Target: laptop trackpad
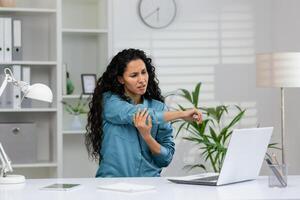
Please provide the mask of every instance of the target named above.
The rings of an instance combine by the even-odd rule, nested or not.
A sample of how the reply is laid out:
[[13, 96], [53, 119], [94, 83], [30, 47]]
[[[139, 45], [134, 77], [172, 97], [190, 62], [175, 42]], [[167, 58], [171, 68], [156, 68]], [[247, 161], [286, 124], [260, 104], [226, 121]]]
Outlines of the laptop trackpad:
[[196, 179], [194, 179], [194, 181], [207, 182], [216, 182], [217, 181], [219, 176], [217, 174], [216, 176], [212, 176]]
[[[179, 177], [169, 177], [168, 179], [176, 180], [189, 181], [198, 180], [198, 179], [200, 180], [204, 178], [216, 177], [220, 174], [216, 173], [202, 173], [204, 174], [199, 174], [187, 176]], [[216, 179], [217, 181], [217, 178]]]

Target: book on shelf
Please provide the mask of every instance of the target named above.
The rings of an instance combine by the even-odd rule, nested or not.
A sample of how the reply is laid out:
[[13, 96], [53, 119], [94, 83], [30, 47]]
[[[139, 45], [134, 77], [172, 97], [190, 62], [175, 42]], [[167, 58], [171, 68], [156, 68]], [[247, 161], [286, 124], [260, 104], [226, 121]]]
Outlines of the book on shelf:
[[12, 60], [22, 60], [22, 42], [21, 38], [22, 38], [21, 20], [17, 19], [13, 19], [12, 24], [13, 31], [12, 44]]
[[0, 18], [0, 62], [4, 62], [4, 18]]
[[14, 19], [7, 17], [0, 17], [0, 62], [10, 62], [14, 60], [22, 60], [22, 39], [21, 41], [22, 35], [22, 27], [21, 25], [22, 23], [20, 19]]
[[[31, 80], [30, 81], [31, 77], [31, 68], [28, 66], [22, 66], [22, 81], [26, 82], [26, 83], [30, 84]], [[32, 103], [31, 99], [27, 98], [24, 98], [21, 102], [21, 107], [24, 108], [30, 108], [32, 107], [31, 104], [32, 106], [31, 101]]]
[[[21, 108], [21, 89], [18, 87], [13, 86], [12, 91], [12, 104], [14, 109], [17, 109]], [[21, 66], [19, 65], [13, 65], [12, 69], [14, 78], [17, 80], [21, 80]]]
[[12, 18], [3, 18], [4, 20], [4, 26], [3, 30], [4, 40], [4, 61], [7, 62], [11, 62], [12, 60]]

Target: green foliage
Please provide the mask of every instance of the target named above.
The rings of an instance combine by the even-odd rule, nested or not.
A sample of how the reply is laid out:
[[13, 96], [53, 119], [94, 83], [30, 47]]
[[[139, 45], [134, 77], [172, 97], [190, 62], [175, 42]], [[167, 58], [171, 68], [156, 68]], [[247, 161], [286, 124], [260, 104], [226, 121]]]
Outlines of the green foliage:
[[91, 98], [91, 96], [90, 96], [86, 99], [84, 101], [83, 96], [83, 94], [81, 94], [77, 102], [76, 104], [75, 102], [75, 105], [69, 103], [65, 101], [61, 101], [64, 106], [65, 110], [70, 114], [73, 115], [85, 114], [89, 112], [86, 109], [86, 105], [90, 102]]
[[[181, 130], [185, 130], [189, 132], [189, 135], [182, 138], [195, 143], [199, 146], [200, 152], [204, 159], [205, 163], [200, 163], [193, 165], [186, 166], [186, 168], [192, 169], [196, 167], [199, 167], [205, 170], [207, 169], [206, 165], [207, 161], [211, 166], [215, 172], [220, 172], [221, 167], [227, 150], [228, 141], [232, 133], [233, 127], [241, 120], [244, 115], [246, 110], [241, 109], [238, 105], [232, 106], [221, 105], [214, 107], [199, 107], [199, 94], [201, 90], [201, 83], [197, 83], [192, 93], [185, 89], [179, 89], [180, 94], [170, 94], [173, 95], [178, 95], [182, 97], [192, 104], [196, 108], [200, 109], [203, 114], [203, 121], [200, 125], [195, 122], [190, 122], [181, 120], [177, 120], [171, 123], [175, 124], [179, 123], [179, 127], [177, 131], [176, 138], [181, 131]], [[222, 120], [228, 112], [229, 107], [233, 107], [237, 110], [237, 114], [233, 118], [228, 124], [224, 124]], [[179, 110], [187, 110], [183, 106], [178, 104]]]

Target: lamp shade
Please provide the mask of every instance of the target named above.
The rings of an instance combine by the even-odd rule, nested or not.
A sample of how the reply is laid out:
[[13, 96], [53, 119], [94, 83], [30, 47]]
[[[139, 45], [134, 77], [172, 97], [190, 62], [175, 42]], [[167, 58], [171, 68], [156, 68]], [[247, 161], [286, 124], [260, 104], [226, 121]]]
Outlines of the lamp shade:
[[300, 52], [283, 52], [281, 53], [273, 53], [257, 54], [256, 59], [256, 82], [257, 86], [264, 87], [300, 87]]
[[42, 101], [50, 102], [51, 104], [53, 97], [53, 95], [51, 89], [47, 86], [43, 84], [38, 83], [36, 84], [30, 85], [27, 92], [25, 93], [25, 97]]

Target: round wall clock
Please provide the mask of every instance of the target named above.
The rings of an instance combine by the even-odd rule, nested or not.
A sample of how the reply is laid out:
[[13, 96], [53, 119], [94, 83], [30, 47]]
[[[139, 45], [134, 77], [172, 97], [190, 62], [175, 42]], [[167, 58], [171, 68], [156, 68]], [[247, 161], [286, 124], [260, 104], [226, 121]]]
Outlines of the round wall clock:
[[140, 0], [138, 6], [138, 12], [139, 16], [144, 24], [151, 28], [158, 29], [164, 28], [170, 25], [174, 20], [176, 16], [177, 8], [175, 0]]

